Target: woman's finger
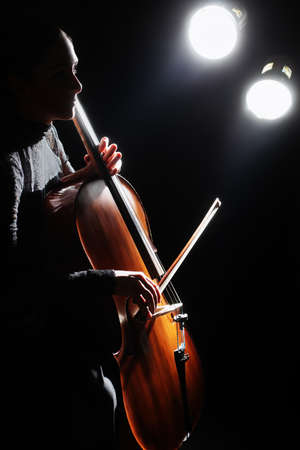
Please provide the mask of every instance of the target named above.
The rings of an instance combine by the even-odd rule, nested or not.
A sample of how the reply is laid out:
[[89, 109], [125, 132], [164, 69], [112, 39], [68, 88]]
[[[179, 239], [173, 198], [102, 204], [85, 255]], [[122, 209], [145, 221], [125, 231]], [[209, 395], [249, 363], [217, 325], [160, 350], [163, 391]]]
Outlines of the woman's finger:
[[111, 144], [110, 146], [106, 147], [105, 146], [101, 152], [102, 157], [104, 161], [108, 161], [113, 155], [116, 151], [118, 147], [117, 146], [116, 144]]
[[105, 152], [105, 150], [108, 144], [109, 140], [107, 137], [102, 137], [98, 146], [98, 150], [101, 155], [103, 153], [101, 152]]
[[143, 273], [142, 272], [138, 274], [138, 277], [143, 280], [143, 282], [147, 284], [148, 287], [154, 295], [156, 306], [158, 302], [159, 304], [161, 293], [160, 295], [160, 291], [157, 285], [149, 278]]
[[113, 168], [121, 159], [122, 158], [122, 154], [119, 152], [118, 152], [114, 154], [109, 161], [105, 161], [107, 169], [109, 170]]
[[140, 306], [148, 306], [151, 313], [154, 313], [155, 309], [155, 302], [153, 294], [144, 283], [140, 280], [136, 279], [136, 280], [138, 284], [137, 288], [137, 292], [135, 298], [136, 303], [140, 304]]
[[117, 174], [120, 173], [122, 165], [122, 161], [120, 158], [115, 164], [113, 168], [109, 169], [110, 175], [112, 176]]

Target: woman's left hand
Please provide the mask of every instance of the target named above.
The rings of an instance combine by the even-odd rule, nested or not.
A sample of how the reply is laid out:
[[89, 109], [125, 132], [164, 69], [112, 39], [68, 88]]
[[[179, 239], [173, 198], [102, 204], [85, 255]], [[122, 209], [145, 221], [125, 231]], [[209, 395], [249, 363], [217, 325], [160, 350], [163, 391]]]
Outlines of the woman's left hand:
[[[63, 176], [60, 181], [62, 182], [65, 187], [71, 184], [82, 181], [87, 181], [91, 179], [95, 178], [95, 176], [102, 178], [103, 174], [97, 166], [95, 161], [87, 154], [83, 157], [86, 164], [83, 168], [74, 171], [70, 167], [70, 171]], [[103, 137], [99, 143], [98, 150], [102, 157], [107, 169], [112, 176], [120, 172], [122, 163], [122, 154], [117, 151], [117, 144], [109, 144], [109, 138]]]
[[[107, 169], [111, 176], [115, 175], [120, 172], [122, 164], [122, 154], [116, 150], [118, 149], [117, 144], [109, 144], [109, 139], [103, 136], [98, 147], [98, 150], [102, 157]], [[84, 159], [87, 165], [93, 165], [88, 154], [84, 155]]]

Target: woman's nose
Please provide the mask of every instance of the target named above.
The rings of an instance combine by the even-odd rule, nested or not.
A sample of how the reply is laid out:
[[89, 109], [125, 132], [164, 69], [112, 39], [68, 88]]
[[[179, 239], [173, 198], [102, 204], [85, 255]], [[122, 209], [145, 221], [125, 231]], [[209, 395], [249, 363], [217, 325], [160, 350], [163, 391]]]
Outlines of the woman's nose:
[[82, 85], [76, 75], [76, 74], [73, 73], [72, 76], [72, 89], [76, 95], [82, 91]]

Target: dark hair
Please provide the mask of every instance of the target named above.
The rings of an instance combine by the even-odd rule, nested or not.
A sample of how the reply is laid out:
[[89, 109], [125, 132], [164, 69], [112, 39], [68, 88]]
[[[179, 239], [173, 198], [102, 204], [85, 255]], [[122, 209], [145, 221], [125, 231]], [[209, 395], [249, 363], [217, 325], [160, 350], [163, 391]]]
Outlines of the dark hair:
[[1, 26], [0, 33], [0, 59], [1, 63], [0, 80], [0, 99], [1, 103], [0, 116], [0, 127], [8, 120], [10, 116], [15, 115], [15, 95], [10, 86], [9, 79], [9, 75], [14, 75], [26, 79], [30, 78], [35, 67], [40, 64], [47, 55], [48, 50], [57, 43], [62, 36], [62, 31], [70, 39], [71, 39], [62, 29], [57, 22], [48, 17], [35, 14], [21, 13], [18, 17], [11, 15], [14, 19]]
[[[8, 26], [1, 27], [0, 36], [0, 58], [2, 67], [1, 80], [3, 80], [11, 73], [17, 74], [24, 77], [29, 76], [35, 66], [42, 62], [46, 55], [48, 50], [62, 37], [62, 29], [58, 24], [38, 15], [31, 14], [29, 15], [23, 15], [15, 20]], [[70, 40], [71, 38], [67, 35]]]

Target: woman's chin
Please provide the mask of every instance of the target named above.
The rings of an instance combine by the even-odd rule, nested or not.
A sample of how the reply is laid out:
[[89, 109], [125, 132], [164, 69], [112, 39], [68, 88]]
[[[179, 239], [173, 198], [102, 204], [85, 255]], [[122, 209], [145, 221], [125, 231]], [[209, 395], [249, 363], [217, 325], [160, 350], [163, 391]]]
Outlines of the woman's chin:
[[56, 118], [53, 120], [72, 120], [75, 116], [75, 107], [73, 104], [73, 107], [67, 110], [63, 111], [59, 112], [61, 113], [56, 114]]

